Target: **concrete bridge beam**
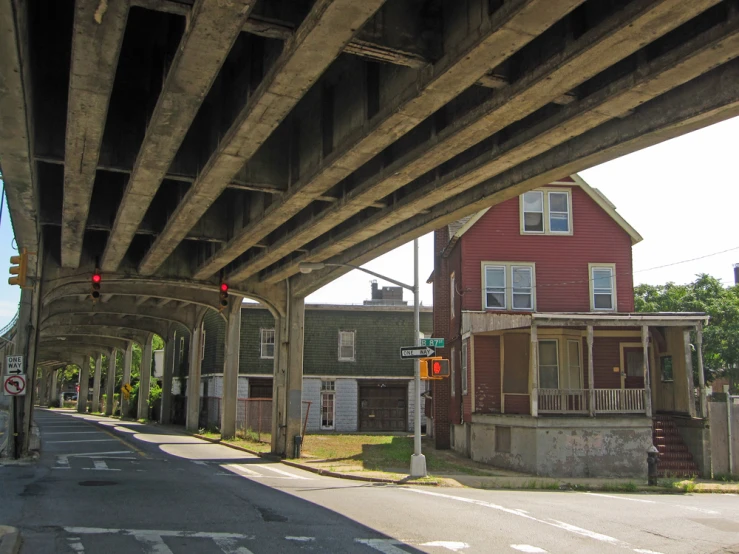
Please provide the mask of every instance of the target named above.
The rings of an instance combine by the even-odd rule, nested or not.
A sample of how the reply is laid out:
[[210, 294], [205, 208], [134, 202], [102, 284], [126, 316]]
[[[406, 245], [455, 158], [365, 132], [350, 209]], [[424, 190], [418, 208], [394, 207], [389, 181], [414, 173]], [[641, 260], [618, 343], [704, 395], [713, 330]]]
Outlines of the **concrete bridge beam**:
[[138, 394], [137, 419], [148, 419], [149, 398], [152, 360], [152, 345], [153, 335], [149, 334], [142, 346], [142, 354], [140, 370], [140, 376]]
[[197, 432], [199, 428], [200, 400], [201, 371], [203, 340], [203, 322], [205, 311], [202, 310], [191, 329], [189, 360], [189, 371], [186, 392], [186, 429], [190, 432]]
[[238, 402], [238, 385], [241, 319], [241, 309], [242, 299], [237, 297], [232, 299], [226, 311], [226, 324], [224, 349], [223, 390], [221, 404], [221, 438], [228, 439], [235, 437], [236, 433]]
[[113, 403], [115, 392], [116, 373], [117, 355], [117, 349], [114, 348], [111, 352], [108, 358], [108, 365], [106, 377], [106, 385], [105, 383], [106, 396], [105, 415], [110, 417], [113, 413]]
[[86, 413], [87, 411], [89, 388], [90, 356], [77, 356], [75, 363], [79, 368], [79, 388], [77, 404], [77, 413]]
[[[121, 386], [128, 384], [130, 384], [131, 378], [132, 350], [133, 344], [129, 342], [123, 351], [124, 352], [123, 359], [123, 373]], [[128, 417], [130, 399], [125, 397], [121, 390], [120, 400], [121, 410], [121, 417], [123, 418]]]
[[162, 392], [160, 408], [160, 424], [171, 424], [172, 400], [172, 394], [175, 354], [176, 344], [174, 326], [170, 325], [165, 338], [165, 347], [164, 364], [162, 380]]
[[95, 367], [93, 385], [92, 412], [100, 412], [100, 397], [102, 373], [102, 354], [98, 353], [95, 359]]

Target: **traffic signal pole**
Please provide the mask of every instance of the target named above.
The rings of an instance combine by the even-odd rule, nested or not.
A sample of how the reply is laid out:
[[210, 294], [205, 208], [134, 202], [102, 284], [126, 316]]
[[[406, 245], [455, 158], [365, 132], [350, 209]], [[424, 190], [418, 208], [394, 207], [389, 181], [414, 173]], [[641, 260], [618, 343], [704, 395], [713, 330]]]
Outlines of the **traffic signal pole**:
[[[415, 387], [414, 400], [414, 453], [411, 458], [410, 476], [413, 478], [425, 477], [427, 474], [425, 457], [422, 453], [421, 442], [421, 412], [420, 408], [421, 398], [420, 360], [414, 360], [414, 364], [415, 372], [414, 381]], [[414, 340], [416, 345], [420, 345], [420, 328], [419, 277], [418, 240], [414, 239], [413, 247], [414, 253], [414, 285], [413, 289], [414, 297]]]

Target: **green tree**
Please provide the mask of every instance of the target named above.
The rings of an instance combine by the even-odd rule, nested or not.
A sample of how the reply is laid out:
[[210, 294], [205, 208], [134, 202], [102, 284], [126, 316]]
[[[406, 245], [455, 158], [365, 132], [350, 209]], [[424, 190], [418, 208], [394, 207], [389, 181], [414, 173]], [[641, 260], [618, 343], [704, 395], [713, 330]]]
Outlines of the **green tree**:
[[678, 285], [671, 282], [664, 285], [638, 285], [635, 289], [635, 302], [636, 310], [642, 312], [704, 312], [710, 316], [709, 324], [703, 329], [703, 352], [705, 376], [707, 382], [724, 375], [730, 378], [732, 390], [736, 390], [739, 379], [739, 286], [724, 287], [718, 279], [702, 273], [694, 282], [683, 285]]

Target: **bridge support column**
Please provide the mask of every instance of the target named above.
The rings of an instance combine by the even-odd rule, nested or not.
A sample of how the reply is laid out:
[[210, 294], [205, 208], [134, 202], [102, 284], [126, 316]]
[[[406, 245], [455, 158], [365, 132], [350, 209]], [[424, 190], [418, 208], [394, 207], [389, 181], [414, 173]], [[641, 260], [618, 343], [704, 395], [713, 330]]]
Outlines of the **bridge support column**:
[[172, 386], [174, 367], [175, 351], [177, 339], [176, 333], [173, 329], [174, 325], [170, 325], [166, 339], [165, 348], [164, 364], [162, 380], [162, 391], [160, 407], [160, 424], [168, 424], [171, 422], [172, 400]]
[[271, 449], [272, 453], [289, 458], [295, 457], [295, 437], [302, 434], [302, 395], [304, 332], [304, 297], [289, 295], [284, 306], [284, 316], [275, 317], [275, 345], [272, 438]]
[[241, 315], [242, 298], [234, 297], [226, 313], [227, 319], [225, 335], [225, 345], [223, 377], [223, 389], [221, 405], [221, 435], [223, 439], [229, 439], [235, 437], [236, 429], [238, 402], [238, 385]]
[[90, 360], [90, 356], [80, 356], [76, 362], [80, 370], [79, 373], [79, 389], [77, 403], [77, 413], [86, 413], [89, 389], [89, 380]]
[[110, 354], [106, 378], [106, 396], [105, 415], [110, 416], [113, 414], [113, 404], [115, 391], [116, 369], [117, 350], [113, 348]]
[[38, 400], [39, 406], [48, 406], [48, 370], [44, 368], [37, 368], [37, 375], [39, 382], [39, 387]]
[[153, 334], [147, 334], [146, 343], [143, 346], [140, 370], [140, 377], [138, 395], [137, 419], [148, 419], [148, 412], [149, 406], [148, 402], [149, 398], [151, 374], [152, 356], [152, 348]]
[[58, 398], [58, 380], [59, 368], [56, 368], [51, 371], [51, 380], [49, 396], [49, 401], [52, 402]]
[[[123, 373], [121, 387], [126, 384], [130, 384], [131, 376], [132, 350], [133, 343], [129, 342], [124, 353], [123, 368]], [[120, 399], [121, 405], [121, 418], [127, 417], [129, 409], [129, 399], [125, 397], [121, 389]]]
[[100, 392], [101, 388], [102, 366], [102, 354], [98, 353], [96, 357], [95, 364], [94, 378], [93, 383], [93, 387], [92, 412], [100, 412]]
[[191, 331], [189, 369], [188, 379], [186, 393], [187, 397], [186, 404], [186, 430], [190, 432], [197, 432], [199, 428], [200, 398], [201, 373], [202, 353], [202, 316]]

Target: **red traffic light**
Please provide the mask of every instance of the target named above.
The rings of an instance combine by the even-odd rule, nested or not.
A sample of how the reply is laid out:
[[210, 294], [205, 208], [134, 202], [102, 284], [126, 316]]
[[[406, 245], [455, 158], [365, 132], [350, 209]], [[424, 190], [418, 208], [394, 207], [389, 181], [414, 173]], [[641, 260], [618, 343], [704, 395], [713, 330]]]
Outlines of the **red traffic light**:
[[435, 375], [439, 375], [441, 372], [441, 366], [440, 362], [436, 361], [434, 361], [432, 367], [432, 373]]
[[229, 285], [226, 283], [221, 283], [220, 288], [221, 291], [224, 292], [228, 292], [229, 288]]
[[101, 281], [101, 275], [97, 273], [94, 273], [92, 276], [92, 282], [96, 284], [100, 283]]

